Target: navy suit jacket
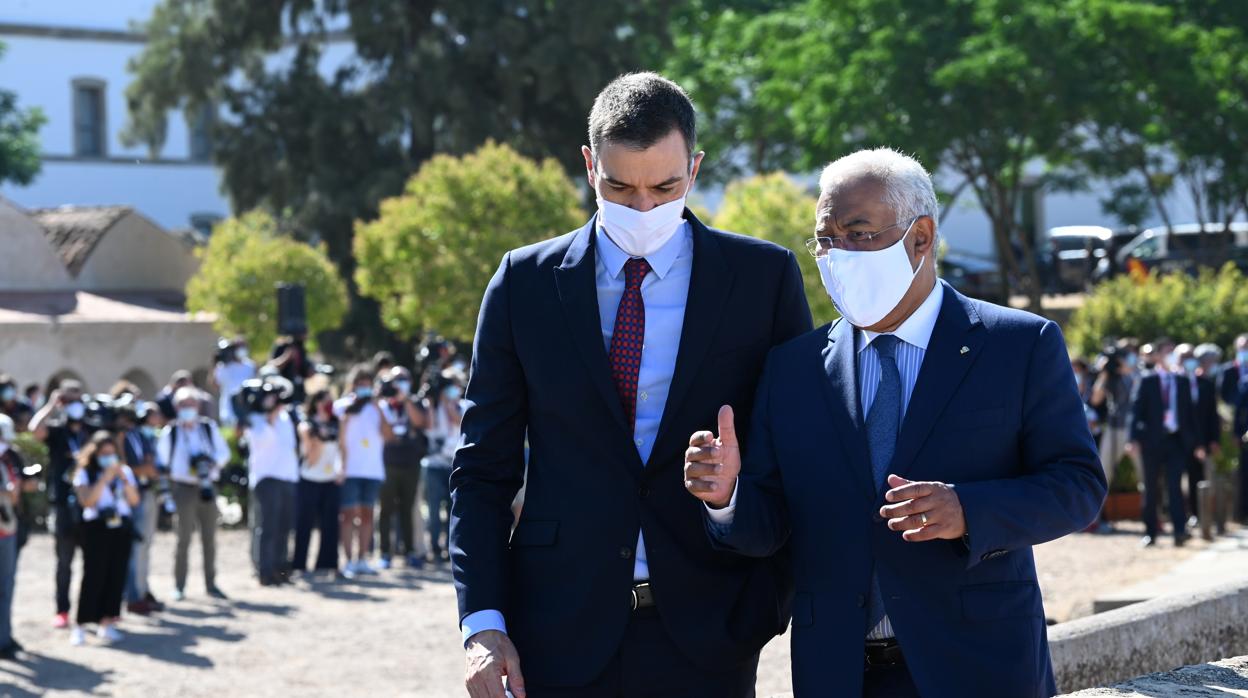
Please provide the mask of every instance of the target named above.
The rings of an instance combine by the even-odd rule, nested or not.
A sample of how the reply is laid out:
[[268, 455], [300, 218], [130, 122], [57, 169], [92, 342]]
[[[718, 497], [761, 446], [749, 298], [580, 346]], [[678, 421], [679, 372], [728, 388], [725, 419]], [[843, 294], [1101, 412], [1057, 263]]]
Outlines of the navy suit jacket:
[[1011, 698], [1049, 696], [1055, 693], [1043, 611], [1031, 547], [1081, 529], [1096, 518], [1107, 489], [1058, 326], [1032, 315], [970, 299], [943, 285], [943, 303], [901, 428], [890, 472], [914, 480], [940, 481], [955, 485], [968, 525], [969, 542], [942, 540], [908, 544], [877, 515], [884, 499], [873, 483], [857, 383], [855, 331], [842, 320], [774, 349], [769, 357], [756, 401], [733, 523], [725, 529], [707, 525], [713, 539], [725, 549], [753, 556], [767, 556], [790, 544], [796, 585], [792, 625], [793, 680], [796, 696], [861, 695], [870, 575], [876, 569], [886, 608], [916, 686], [924, 698], [957, 697], [984, 693]]
[[1240, 366], [1233, 361], [1225, 365], [1220, 377], [1221, 384], [1220, 388], [1221, 398], [1233, 411], [1232, 426], [1233, 432], [1237, 439], [1241, 439], [1248, 431], [1248, 388], [1240, 389]]
[[[750, 659], [787, 626], [792, 590], [787, 563], [751, 560], [713, 548], [704, 531], [701, 504], [683, 488], [684, 453], [692, 432], [714, 428], [722, 404], [739, 405], [748, 414], [767, 353], [774, 346], [810, 330], [811, 320], [795, 255], [769, 242], [708, 229], [686, 210], [693, 234], [693, 265], [680, 344], [669, 396], [650, 461], [642, 464], [612, 378], [602, 336], [595, 281], [594, 219], [574, 233], [508, 253], [486, 291], [480, 315], [462, 425], [463, 441], [453, 461], [450, 545], [461, 618], [486, 608], [502, 611], [528, 681], [543, 686], [579, 686], [596, 679], [619, 648], [630, 617], [630, 596], [639, 528], [644, 532], [652, 588], [664, 626], [685, 654], [709, 670]], [[510, 505], [525, 476], [524, 449], [526, 437], [530, 448], [524, 509], [513, 533]]]
[[[1140, 443], [1142, 459], [1159, 462], [1164, 458], [1165, 414], [1167, 407], [1163, 399], [1160, 376], [1154, 370], [1141, 375], [1132, 405], [1132, 418], [1130, 432], [1131, 439]], [[1178, 433], [1183, 442], [1184, 450], [1190, 454], [1201, 442], [1199, 431], [1191, 398], [1190, 387], [1187, 377], [1180, 374], [1172, 374], [1174, 387], [1177, 392], [1177, 415]]]

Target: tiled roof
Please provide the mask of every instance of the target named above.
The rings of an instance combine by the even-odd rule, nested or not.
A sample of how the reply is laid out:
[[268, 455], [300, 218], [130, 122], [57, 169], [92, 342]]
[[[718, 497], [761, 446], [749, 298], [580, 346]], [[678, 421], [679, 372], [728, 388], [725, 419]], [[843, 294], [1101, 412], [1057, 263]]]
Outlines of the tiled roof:
[[127, 206], [65, 206], [56, 208], [29, 210], [29, 215], [42, 227], [49, 242], [61, 258], [71, 275], [76, 277], [98, 244], [113, 226], [133, 209]]

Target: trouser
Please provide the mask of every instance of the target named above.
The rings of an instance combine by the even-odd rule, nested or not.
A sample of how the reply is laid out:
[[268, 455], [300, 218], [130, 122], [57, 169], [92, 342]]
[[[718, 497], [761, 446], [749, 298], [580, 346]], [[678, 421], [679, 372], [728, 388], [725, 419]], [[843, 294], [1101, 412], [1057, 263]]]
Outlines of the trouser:
[[1188, 455], [1179, 434], [1168, 434], [1156, 447], [1148, 449], [1143, 455], [1144, 489], [1143, 517], [1147, 535], [1156, 538], [1160, 532], [1158, 513], [1164, 483], [1174, 535], [1177, 541], [1186, 535], [1186, 515], [1182, 487], [1182, 477], [1187, 466]]
[[[420, 483], [421, 469], [418, 464], [395, 466], [385, 465], [385, 478], [380, 493], [380, 515], [379, 530], [381, 555], [388, 558], [393, 554], [410, 555], [415, 552], [414, 521], [416, 498]], [[395, 545], [393, 538], [393, 522], [398, 517], [398, 526], [401, 545]]]
[[430, 541], [430, 550], [435, 558], [439, 558], [443, 550], [441, 536], [443, 528], [442, 517], [442, 509], [445, 504], [449, 524], [450, 506], [450, 486], [449, 482], [451, 469], [440, 465], [423, 467], [427, 512], [427, 525]]
[[177, 536], [174, 571], [175, 585], [178, 590], [185, 590], [188, 567], [189, 548], [193, 534], [199, 530], [203, 559], [203, 569], [206, 588], [215, 588], [215, 537], [218, 514], [215, 501], [206, 501], [201, 498], [199, 485], [181, 483], [173, 483], [173, 492], [177, 513]]
[[306, 570], [311, 531], [316, 527], [320, 531], [318, 552], [315, 564], [315, 570], [336, 570], [338, 566], [337, 555], [339, 539], [339, 485], [335, 482], [317, 482], [302, 479], [297, 485], [295, 542], [292, 563], [294, 569]]
[[18, 552], [17, 539], [16, 534], [0, 538], [0, 649], [7, 647], [13, 642], [11, 617], [15, 586], [16, 565]]
[[1187, 467], [1188, 505], [1190, 515], [1198, 515], [1200, 510], [1198, 483], [1205, 481], [1205, 461], [1192, 455], [1188, 459]]
[[1101, 462], [1105, 473], [1107, 483], [1112, 483], [1118, 466], [1122, 459], [1128, 439], [1128, 430], [1124, 427], [1106, 427], [1102, 432], [1099, 446]]
[[262, 582], [274, 581], [278, 575], [290, 571], [289, 541], [293, 527], [296, 490], [296, 483], [266, 477], [257, 483], [252, 492], [252, 510], [256, 513], [253, 534], [254, 547], [257, 552], [257, 571]]
[[134, 520], [136, 531], [141, 538], [135, 542], [132, 550], [126, 589], [126, 600], [131, 603], [135, 603], [147, 597], [150, 592], [148, 581], [151, 549], [154, 539], [159, 511], [159, 504], [154, 490], [149, 489], [142, 492], [139, 506], [134, 510]]
[[653, 696], [691, 698], [750, 698], [754, 696], [758, 654], [739, 664], [725, 663], [711, 672], [685, 657], [664, 627], [656, 608], [651, 607], [633, 611], [619, 648], [602, 673], [588, 685], [576, 687], [544, 687], [532, 681], [526, 681], [526, 693], [531, 698], [636, 698]]
[[120, 617], [121, 603], [134, 535], [128, 525], [110, 529], [104, 521], [96, 520], [82, 524], [82, 540], [84, 567], [80, 590], [77, 619], [79, 625], [99, 622], [104, 619]]
[[58, 504], [54, 525], [54, 538], [56, 558], [56, 586], [55, 590], [56, 610], [58, 614], [70, 612], [70, 592], [73, 562], [78, 545], [78, 534], [67, 507]]

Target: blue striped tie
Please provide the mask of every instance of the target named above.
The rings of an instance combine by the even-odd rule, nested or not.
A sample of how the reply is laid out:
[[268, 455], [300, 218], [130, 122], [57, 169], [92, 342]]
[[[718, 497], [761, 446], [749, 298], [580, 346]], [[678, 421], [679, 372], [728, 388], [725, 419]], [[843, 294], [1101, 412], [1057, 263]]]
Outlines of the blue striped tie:
[[[901, 413], [901, 381], [896, 359], [898, 338], [892, 335], [879, 335], [871, 342], [878, 356], [880, 367], [880, 377], [879, 386], [866, 421], [866, 430], [874, 481], [877, 491], [884, 487], [890, 464], [895, 451]], [[877, 575], [873, 572], [868, 609], [868, 633], [878, 625], [886, 614]]]

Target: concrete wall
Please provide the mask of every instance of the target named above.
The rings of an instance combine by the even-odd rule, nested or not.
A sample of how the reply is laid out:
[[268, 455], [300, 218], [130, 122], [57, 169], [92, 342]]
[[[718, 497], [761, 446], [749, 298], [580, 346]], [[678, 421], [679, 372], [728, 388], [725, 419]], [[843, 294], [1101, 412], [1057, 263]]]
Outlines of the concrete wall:
[[1196, 593], [1172, 595], [1050, 627], [1050, 644], [1059, 690], [1072, 691], [1117, 683], [1138, 676], [1235, 656], [1248, 654], [1248, 579]]
[[1238, 657], [1196, 666], [1189, 666], [1173, 671], [1148, 675], [1110, 687], [1093, 689], [1071, 694], [1067, 698], [1115, 697], [1120, 698], [1223, 698], [1248, 695], [1248, 657]]
[[72, 283], [63, 262], [49, 243], [43, 231], [36, 222], [30, 219], [25, 212], [0, 196], [0, 290], [46, 291], [69, 289]]
[[160, 229], [144, 216], [132, 211], [116, 223], [103, 238], [79, 273], [77, 280], [78, 288], [90, 291], [145, 290], [182, 290], [199, 265], [192, 247], [183, 240]]

